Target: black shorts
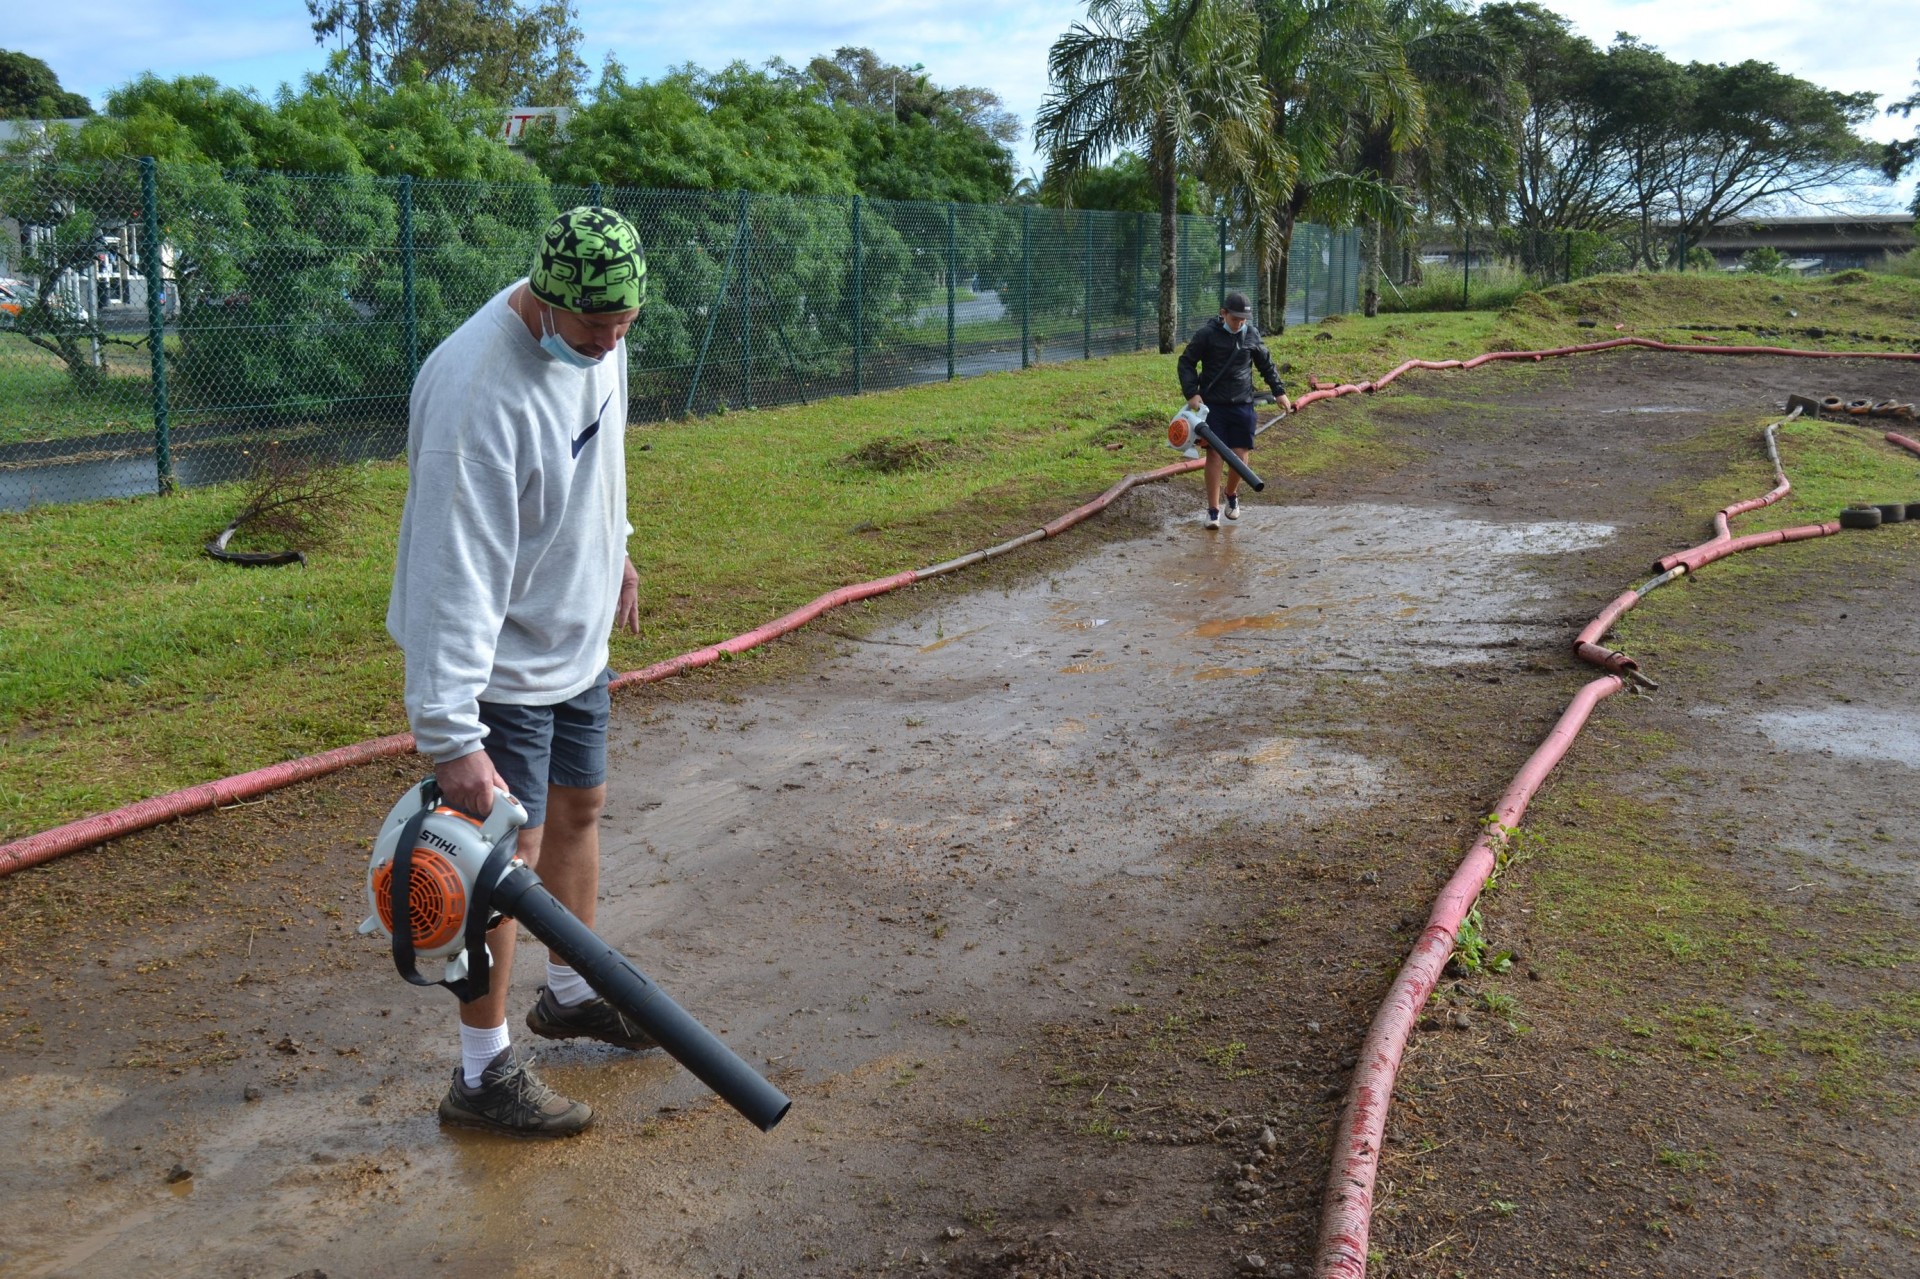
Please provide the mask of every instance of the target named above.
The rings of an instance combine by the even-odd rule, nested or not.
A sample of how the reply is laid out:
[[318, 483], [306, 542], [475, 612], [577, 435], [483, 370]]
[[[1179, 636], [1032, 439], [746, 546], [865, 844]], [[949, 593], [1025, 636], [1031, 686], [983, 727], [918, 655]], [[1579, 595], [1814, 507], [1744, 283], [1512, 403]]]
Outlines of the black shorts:
[[1223, 404], [1207, 403], [1208, 415], [1207, 424], [1227, 448], [1251, 450], [1255, 445], [1256, 414], [1252, 404]]
[[528, 813], [528, 828], [544, 825], [549, 785], [589, 789], [605, 782], [610, 705], [609, 684], [612, 671], [605, 671], [590, 688], [564, 702], [552, 705], [525, 705], [479, 702], [479, 718], [488, 731], [483, 746], [498, 772]]

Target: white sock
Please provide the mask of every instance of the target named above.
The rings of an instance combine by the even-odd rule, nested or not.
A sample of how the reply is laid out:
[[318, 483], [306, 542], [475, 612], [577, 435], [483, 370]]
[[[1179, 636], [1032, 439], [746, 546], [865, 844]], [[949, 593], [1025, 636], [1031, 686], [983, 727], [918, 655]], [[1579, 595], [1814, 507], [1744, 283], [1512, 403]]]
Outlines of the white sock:
[[546, 985], [549, 992], [558, 1003], [564, 1007], [576, 1005], [596, 997], [598, 993], [592, 987], [576, 970], [569, 966], [558, 965], [550, 958], [547, 963]]
[[460, 1032], [463, 1075], [466, 1085], [471, 1088], [479, 1086], [485, 1068], [511, 1043], [505, 1021], [497, 1027], [489, 1029], [477, 1029], [460, 1024]]

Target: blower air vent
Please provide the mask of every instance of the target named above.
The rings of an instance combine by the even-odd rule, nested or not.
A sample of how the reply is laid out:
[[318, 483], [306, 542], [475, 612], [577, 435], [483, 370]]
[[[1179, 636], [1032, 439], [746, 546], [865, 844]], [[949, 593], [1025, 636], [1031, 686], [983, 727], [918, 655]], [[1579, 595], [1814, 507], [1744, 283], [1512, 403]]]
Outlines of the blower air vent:
[[[408, 909], [414, 948], [428, 954], [456, 941], [462, 935], [467, 907], [465, 886], [456, 868], [440, 853], [427, 847], [416, 847], [413, 854]], [[373, 886], [376, 908], [383, 928], [391, 934], [394, 930], [391, 901], [392, 862], [385, 863], [374, 872]]]

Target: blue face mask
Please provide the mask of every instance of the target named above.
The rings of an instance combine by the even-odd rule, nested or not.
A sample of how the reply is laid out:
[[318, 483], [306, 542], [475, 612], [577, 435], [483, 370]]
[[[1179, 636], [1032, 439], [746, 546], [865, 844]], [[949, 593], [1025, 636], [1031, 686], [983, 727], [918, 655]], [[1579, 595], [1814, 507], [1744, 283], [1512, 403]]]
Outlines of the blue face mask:
[[591, 357], [578, 352], [552, 327], [552, 313], [550, 307], [542, 312], [542, 332], [539, 343], [542, 348], [563, 364], [578, 369], [591, 369], [597, 366], [603, 357]]

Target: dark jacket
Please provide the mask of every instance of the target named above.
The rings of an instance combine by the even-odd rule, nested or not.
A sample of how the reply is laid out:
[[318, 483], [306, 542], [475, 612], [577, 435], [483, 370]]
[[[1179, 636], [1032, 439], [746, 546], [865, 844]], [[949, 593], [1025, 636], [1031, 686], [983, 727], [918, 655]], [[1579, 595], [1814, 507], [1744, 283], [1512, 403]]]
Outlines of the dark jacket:
[[1250, 404], [1254, 397], [1252, 373], [1255, 365], [1276, 396], [1284, 394], [1279, 374], [1255, 325], [1250, 321], [1235, 335], [1217, 315], [1196, 332], [1177, 361], [1182, 393], [1187, 399], [1199, 393], [1206, 402], [1225, 404]]

